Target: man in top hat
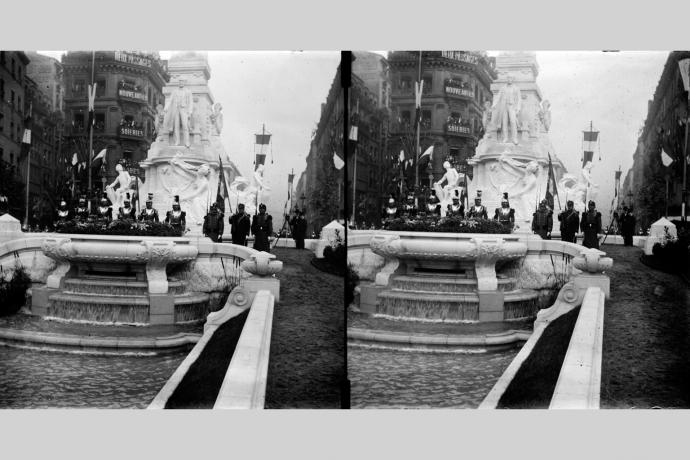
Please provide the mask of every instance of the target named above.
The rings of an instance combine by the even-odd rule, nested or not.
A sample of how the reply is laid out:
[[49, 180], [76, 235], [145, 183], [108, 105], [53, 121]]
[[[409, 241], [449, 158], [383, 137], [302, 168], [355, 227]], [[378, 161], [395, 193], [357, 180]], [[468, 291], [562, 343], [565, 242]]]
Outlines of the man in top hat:
[[427, 201], [427, 211], [428, 215], [432, 215], [439, 216], [441, 215], [441, 209], [440, 200], [437, 196], [435, 190], [431, 190], [430, 195]]
[[580, 222], [579, 212], [574, 209], [574, 202], [570, 199], [567, 203], [567, 209], [563, 211], [558, 215], [558, 219], [560, 222], [561, 239], [568, 242], [577, 243], [577, 233], [579, 229], [579, 220]]
[[503, 196], [501, 203], [501, 207], [495, 209], [494, 220], [498, 221], [511, 231], [513, 230], [515, 219], [515, 210], [509, 206], [508, 193], [504, 191]]
[[155, 222], [159, 222], [159, 218], [158, 211], [153, 208], [153, 193], [149, 193], [145, 204], [145, 208], [141, 212], [139, 216], [139, 221], [147, 222], [148, 223]]
[[95, 211], [95, 215], [97, 220], [102, 223], [107, 225], [108, 223], [112, 221], [112, 209], [109, 203], [106, 193], [103, 193], [98, 206]]
[[625, 246], [633, 246], [633, 236], [635, 229], [636, 223], [636, 219], [632, 212], [632, 209], [624, 206], [623, 210], [623, 214], [619, 218], [621, 233], [623, 237]]
[[237, 207], [237, 212], [229, 218], [229, 223], [231, 226], [232, 243], [240, 245], [247, 246], [247, 240], [250, 230], [250, 216], [246, 213], [244, 204], [240, 203]]
[[485, 206], [481, 205], [481, 191], [477, 191], [477, 195], [475, 199], [475, 205], [471, 207], [468, 211], [468, 218], [473, 219], [480, 219], [478, 218], [488, 219], [488, 214]]
[[544, 199], [540, 202], [538, 210], [533, 214], [532, 227], [532, 231], [537, 234], [543, 239], [550, 239], [553, 225], [553, 212], [549, 209], [547, 200]]
[[85, 197], [81, 196], [78, 201], [78, 204], [74, 211], [74, 218], [81, 222], [86, 222], [89, 216], [89, 212]]
[[67, 203], [63, 198], [58, 207], [57, 214], [56, 225], [64, 224], [71, 219], [70, 212], [68, 208]]
[[272, 216], [266, 213], [266, 205], [262, 203], [259, 206], [259, 214], [254, 216], [251, 226], [251, 231], [254, 236], [254, 243], [253, 248], [260, 251], [270, 252], [270, 248], [269, 237], [273, 234], [272, 220]]
[[126, 193], [125, 199], [123, 203], [123, 207], [118, 208], [118, 220], [136, 220], [136, 213], [135, 209], [131, 207], [130, 194]]
[[204, 221], [202, 230], [204, 235], [208, 237], [215, 242], [222, 242], [222, 236], [224, 228], [223, 215], [219, 212], [217, 203], [211, 203], [211, 208], [208, 214], [204, 217]]
[[303, 211], [299, 210], [295, 216], [291, 219], [290, 224], [292, 228], [292, 236], [295, 242], [297, 249], [305, 249], [305, 239], [307, 231], [307, 222]]
[[396, 218], [397, 216], [398, 210], [396, 201], [393, 195], [391, 194], [388, 200], [388, 202], [385, 209], [385, 216], [386, 220], [392, 220]]
[[186, 213], [181, 210], [179, 199], [179, 195], [175, 195], [173, 203], [172, 210], [167, 212], [165, 222], [169, 224], [174, 228], [183, 233], [186, 228]]
[[452, 216], [464, 218], [464, 206], [460, 201], [460, 197], [458, 191], [456, 189], [452, 198], [452, 204], [448, 205], [447, 216]]
[[588, 209], [582, 216], [580, 224], [580, 228], [584, 234], [583, 247], [599, 249], [599, 235], [602, 231], [601, 213], [596, 210], [595, 202], [590, 200], [588, 204]]

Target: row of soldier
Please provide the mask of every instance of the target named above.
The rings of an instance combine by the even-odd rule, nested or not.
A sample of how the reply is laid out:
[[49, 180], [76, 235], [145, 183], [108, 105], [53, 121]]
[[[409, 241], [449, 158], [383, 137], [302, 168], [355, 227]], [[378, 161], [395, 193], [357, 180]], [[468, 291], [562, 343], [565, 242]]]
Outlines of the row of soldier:
[[[580, 219], [579, 211], [574, 210], [574, 201], [568, 201], [566, 210], [559, 213], [561, 240], [577, 243], [577, 234], [580, 230], [583, 234], [583, 246], [590, 248], [599, 248], [599, 236], [602, 232], [601, 212], [597, 211], [595, 201], [589, 201], [587, 210]], [[466, 213], [457, 190], [446, 210], [446, 216], [457, 216], [462, 218], [475, 219], [481, 218], [488, 219], [488, 212], [486, 208], [481, 202], [481, 191], [478, 192], [474, 205]], [[538, 234], [543, 239], [550, 239], [553, 227], [553, 212], [548, 205], [547, 200], [542, 200], [537, 209], [533, 214], [531, 229], [534, 234]], [[411, 218], [417, 215], [414, 196], [410, 194], [399, 210], [395, 200], [391, 195], [386, 210], [386, 216], [390, 219], [401, 217]], [[504, 193], [501, 202], [501, 207], [494, 210], [493, 220], [501, 223], [512, 231], [515, 224], [515, 210], [509, 206], [508, 193]], [[625, 245], [631, 246], [635, 223], [635, 218], [627, 207], [624, 207], [624, 213], [618, 217]], [[426, 215], [441, 216], [441, 204], [433, 189], [427, 201]]]
[[[127, 220], [145, 222], [159, 222], [159, 215], [157, 210], [153, 208], [153, 194], [149, 192], [145, 208], [137, 215], [136, 210], [132, 207], [129, 193], [127, 194], [122, 207], [119, 207], [115, 216], [113, 216], [113, 210], [105, 193], [104, 192], [98, 206], [92, 211], [89, 210], [85, 196], [79, 197], [78, 204], [73, 210], [69, 209], [65, 200], [61, 200], [57, 213], [56, 223], [60, 225], [72, 220], [80, 222], [94, 222], [106, 225], [115, 220]], [[180, 207], [179, 196], [175, 196], [172, 209], [166, 213], [165, 222], [169, 224], [180, 231], [184, 231], [186, 227], [186, 214]]]

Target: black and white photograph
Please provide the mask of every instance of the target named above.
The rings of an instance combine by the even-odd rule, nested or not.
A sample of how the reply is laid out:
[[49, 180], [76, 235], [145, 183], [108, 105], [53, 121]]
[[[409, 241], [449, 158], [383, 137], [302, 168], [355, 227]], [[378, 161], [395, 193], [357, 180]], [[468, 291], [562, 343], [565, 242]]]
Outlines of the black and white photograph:
[[98, 50], [44, 51], [3, 49], [0, 53], [0, 393], [0, 409], [90, 408], [103, 409], [339, 409], [347, 403], [344, 302], [345, 259], [344, 184], [344, 108], [340, 71], [341, 51], [190, 51]]
[[690, 310], [690, 226], [687, 221], [690, 51], [630, 51], [608, 50], [570, 51], [397, 51], [353, 52], [347, 166], [348, 179], [347, 286], [347, 353], [352, 408], [566, 409], [690, 409], [690, 365], [688, 325]]

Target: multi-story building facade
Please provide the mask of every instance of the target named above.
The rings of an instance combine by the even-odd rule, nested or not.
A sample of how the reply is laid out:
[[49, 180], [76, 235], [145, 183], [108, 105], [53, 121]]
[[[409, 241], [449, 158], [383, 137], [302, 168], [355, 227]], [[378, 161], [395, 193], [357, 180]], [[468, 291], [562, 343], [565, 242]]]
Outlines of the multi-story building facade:
[[[25, 53], [20, 51], [0, 51], [0, 160], [5, 168], [18, 180], [21, 169], [22, 141], [25, 117], [25, 84], [26, 70], [29, 60]], [[10, 212], [17, 217], [21, 217], [24, 203], [22, 197], [16, 196], [11, 199], [9, 204]], [[0, 191], [4, 193], [4, 184], [0, 184]]]
[[[65, 90], [64, 107], [66, 126], [65, 148], [67, 152], [78, 154], [78, 162], [88, 165], [89, 128], [88, 123], [88, 87], [93, 81], [96, 85], [96, 91], [94, 109], [93, 150], [96, 154], [107, 147], [107, 163], [103, 166], [93, 165], [96, 169], [92, 169], [92, 189], [99, 191], [116, 177], [115, 166], [122, 162], [134, 175], [139, 173], [138, 163], [145, 158], [150, 145], [155, 138], [155, 119], [158, 104], [164, 105], [163, 87], [169, 79], [165, 61], [160, 59], [158, 53], [115, 51], [99, 51], [95, 52], [69, 52], [62, 57]], [[88, 187], [83, 174], [78, 188], [85, 192]]]
[[312, 137], [305, 171], [301, 174], [295, 189], [293, 204], [306, 211], [306, 217], [308, 224], [307, 231], [309, 235], [313, 232], [319, 232], [321, 228], [333, 220], [338, 219], [343, 213], [344, 193], [343, 170], [336, 169], [334, 155], [340, 160], [344, 160], [343, 138], [344, 95], [341, 83], [341, 69], [339, 65], [328, 95], [326, 101], [321, 107], [321, 116]]
[[[632, 204], [638, 220], [639, 229], [645, 230], [655, 221], [666, 214], [667, 204], [669, 218], [676, 218], [681, 215], [681, 204], [683, 200], [683, 167], [688, 163], [683, 161], [683, 156], [689, 153], [690, 146], [685, 145], [688, 140], [688, 123], [690, 119], [690, 111], [688, 105], [688, 93], [684, 87], [678, 61], [690, 58], [690, 51], [674, 51], [669, 54], [653, 97], [648, 104], [648, 113], [638, 138], [638, 146], [633, 156], [633, 167], [628, 171], [622, 186], [620, 202], [628, 205]], [[664, 166], [662, 159], [662, 150], [674, 161], [668, 166]], [[690, 213], [686, 195], [686, 215]], [[668, 199], [665, 197], [668, 183]], [[690, 176], [685, 179], [690, 182]]]
[[[424, 82], [421, 103], [420, 144], [422, 153], [433, 144], [434, 148], [433, 159], [426, 169], [419, 170], [420, 185], [428, 185], [429, 180], [439, 180], [444, 173], [443, 162], [448, 160], [461, 170], [468, 159], [473, 156], [476, 145], [483, 134], [482, 115], [485, 103], [492, 101], [491, 82], [496, 79], [495, 60], [487, 56], [485, 52], [453, 51], [428, 51], [422, 52], [400, 51], [389, 53], [388, 58], [390, 68], [392, 120], [391, 129], [392, 149], [397, 152], [404, 150], [408, 158], [412, 158], [416, 142], [415, 123], [415, 82], [420, 79]], [[415, 172], [411, 171], [407, 180], [408, 186], [414, 183]]]
[[346, 212], [352, 221], [353, 211], [357, 225], [366, 227], [380, 225], [381, 212], [392, 184], [392, 179], [396, 176], [395, 159], [389, 150], [390, 100], [390, 85], [388, 65], [386, 59], [376, 53], [356, 52], [353, 55], [351, 86], [349, 98], [349, 111], [352, 125], [357, 127], [356, 141], [351, 140], [347, 159], [348, 183], [347, 195], [349, 204]]

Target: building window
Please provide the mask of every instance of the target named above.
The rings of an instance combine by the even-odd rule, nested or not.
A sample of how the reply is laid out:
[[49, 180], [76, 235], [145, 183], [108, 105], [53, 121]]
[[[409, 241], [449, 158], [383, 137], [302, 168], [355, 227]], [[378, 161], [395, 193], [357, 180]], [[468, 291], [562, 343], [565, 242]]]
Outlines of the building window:
[[411, 77], [407, 76], [402, 76], [400, 79], [399, 85], [399, 89], [403, 90], [407, 90], [412, 88], [412, 82]]
[[401, 123], [404, 125], [410, 125], [411, 123], [411, 112], [409, 111], [403, 111], [401, 114]]
[[10, 123], [10, 139], [14, 141], [14, 123], [12, 120]]
[[105, 130], [105, 113], [97, 113], [99, 112], [95, 113], [94, 124], [94, 130], [100, 132], [106, 131]]
[[3, 67], [6, 63], [6, 52], [4, 51], [0, 51], [0, 65], [3, 65]]
[[85, 125], [84, 113], [78, 112], [73, 114], [72, 125], [74, 129], [75, 132], [80, 132], [84, 131]]
[[15, 94], [14, 90], [10, 90], [10, 91], [11, 96], [10, 101], [11, 106], [14, 110], [15, 106]]
[[104, 96], [106, 91], [106, 80], [104, 79], [100, 79], [96, 81], [96, 95], [99, 96]]
[[86, 92], [86, 88], [85, 81], [83, 80], [75, 80], [73, 83], [72, 88], [72, 92], [73, 96], [77, 96], [81, 95]]
[[4, 114], [2, 113], [0, 113], [0, 132], [1, 134], [4, 130]]
[[423, 79], [423, 94], [427, 94], [432, 92], [432, 77], [430, 76], [424, 76]]
[[153, 98], [152, 97], [152, 92], [150, 87], [147, 88], [148, 98], [148, 102], [150, 106], [152, 103]]
[[11, 73], [12, 77], [16, 79], [16, 76], [15, 71], [16, 73], [15, 66], [15, 61], [13, 57], [11, 60]]
[[23, 113], [23, 108], [22, 103], [21, 96], [17, 96], [18, 103], [17, 104], [17, 110], [21, 113]]
[[427, 110], [423, 110], [422, 112], [421, 127], [423, 129], [431, 129], [431, 125], [432, 121], [431, 111]]
[[3, 100], [4, 102], [5, 94], [5, 83], [3, 79], [0, 79], [0, 100]]

